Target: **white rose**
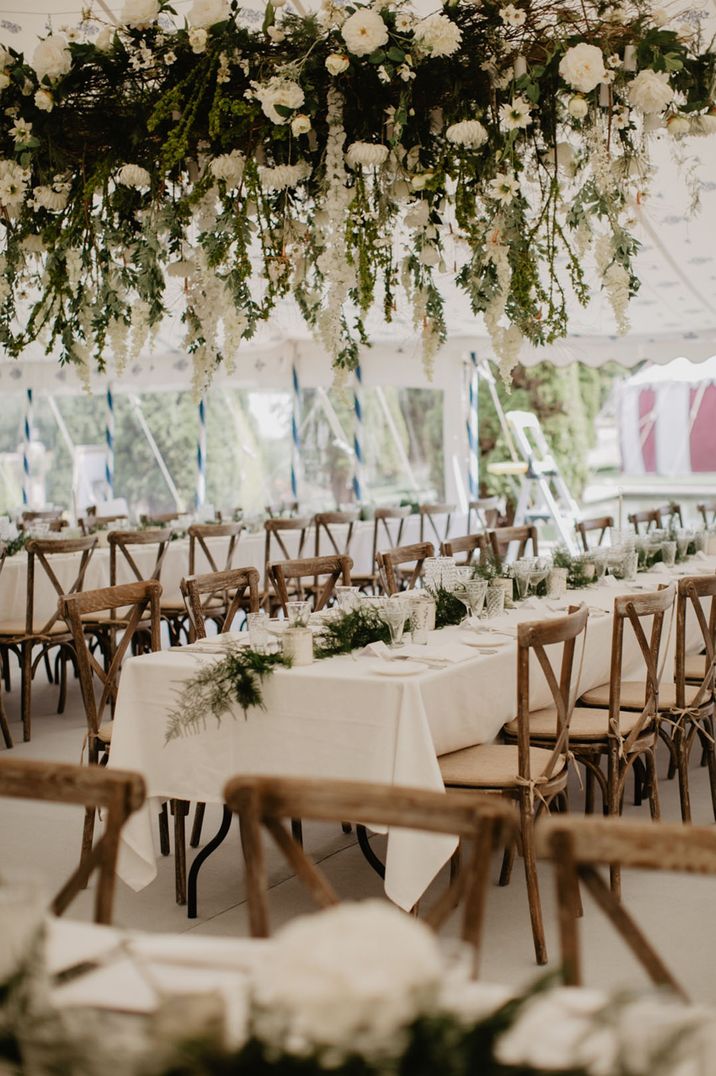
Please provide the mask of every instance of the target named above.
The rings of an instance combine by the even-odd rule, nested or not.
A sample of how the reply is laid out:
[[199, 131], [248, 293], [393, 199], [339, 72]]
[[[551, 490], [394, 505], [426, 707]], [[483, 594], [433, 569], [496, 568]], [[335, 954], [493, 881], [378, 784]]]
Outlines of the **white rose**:
[[631, 104], [644, 114], [652, 114], [661, 112], [673, 100], [674, 91], [669, 82], [669, 76], [667, 72], [657, 72], [650, 69], [644, 69], [632, 81], [628, 89], [628, 94]]
[[674, 115], [667, 120], [667, 129], [670, 135], [675, 138], [679, 138], [690, 133], [691, 128], [691, 124], [689, 120], [686, 116], [678, 115]]
[[298, 83], [292, 80], [275, 76], [263, 85], [256, 85], [254, 91], [256, 97], [261, 104], [263, 113], [275, 124], [282, 125], [288, 122], [289, 117], [277, 111], [277, 107], [294, 111], [303, 105], [305, 98], [304, 91]]
[[351, 143], [346, 151], [345, 158], [349, 167], [354, 168], [361, 165], [368, 167], [378, 167], [386, 162], [389, 151], [387, 146], [380, 144], [369, 143], [361, 141]]
[[291, 129], [294, 136], [298, 136], [306, 134], [311, 130], [311, 121], [310, 117], [304, 114], [299, 114], [293, 118], [291, 125]]
[[582, 42], [566, 51], [559, 65], [559, 72], [562, 77], [572, 88], [584, 93], [589, 92], [604, 80], [606, 72], [602, 50], [595, 46]]
[[350, 64], [350, 59], [344, 54], [332, 53], [325, 59], [325, 67], [331, 75], [336, 76], [346, 71]]
[[115, 28], [111, 26], [105, 26], [98, 35], [95, 41], [95, 45], [98, 50], [102, 52], [108, 52], [113, 45], [116, 33]]
[[54, 106], [54, 101], [51, 93], [45, 89], [39, 89], [35, 94], [34, 101], [37, 108], [42, 111], [51, 112]]
[[9, 77], [5, 71], [0, 71], [0, 92], [8, 87], [11, 81]]
[[243, 156], [237, 149], [230, 153], [218, 156], [209, 163], [209, 170], [212, 176], [216, 179], [224, 181], [229, 190], [237, 187], [242, 179], [245, 161]]
[[446, 131], [446, 139], [453, 144], [473, 148], [477, 148], [485, 143], [488, 136], [485, 128], [478, 120], [470, 120], [457, 123], [448, 127]]
[[46, 78], [52, 81], [69, 72], [72, 62], [71, 54], [65, 37], [61, 34], [49, 36], [38, 44], [33, 54], [32, 65], [37, 75], [39, 82]]
[[582, 96], [574, 96], [570, 98], [567, 106], [569, 114], [576, 119], [582, 119], [587, 116], [589, 109], [587, 101]]
[[389, 39], [388, 31], [384, 21], [378, 12], [368, 9], [362, 9], [355, 12], [344, 22], [341, 28], [341, 33], [349, 51], [357, 56], [368, 55], [387, 43]]
[[200, 54], [204, 52], [206, 48], [208, 37], [207, 31], [202, 28], [193, 28], [189, 30], [188, 37], [189, 44], [192, 50], [196, 54]]
[[159, 5], [158, 0], [126, 0], [122, 11], [121, 20], [123, 24], [129, 27], [133, 27], [140, 28], [148, 26], [155, 21], [159, 13]]
[[208, 28], [229, 18], [229, 8], [226, 0], [195, 0], [187, 16], [189, 22], [193, 27], [202, 28]]
[[148, 171], [140, 166], [132, 164], [125, 164], [119, 171], [117, 175], [117, 183], [124, 186], [140, 189], [148, 189], [151, 185], [151, 177]]
[[435, 13], [417, 23], [414, 33], [414, 39], [424, 50], [434, 57], [444, 57], [452, 55], [459, 49], [462, 39], [462, 32], [456, 23], [443, 14]]

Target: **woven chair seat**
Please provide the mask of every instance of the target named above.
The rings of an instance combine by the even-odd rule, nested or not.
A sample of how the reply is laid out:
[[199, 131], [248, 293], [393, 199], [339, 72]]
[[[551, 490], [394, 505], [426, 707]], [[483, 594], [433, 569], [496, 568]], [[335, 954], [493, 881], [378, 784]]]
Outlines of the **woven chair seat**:
[[[444, 785], [474, 788], [517, 789], [519, 771], [517, 745], [488, 744], [473, 746], [440, 756], [438, 760]], [[544, 772], [552, 753], [544, 748], [530, 747], [530, 769], [533, 779], [537, 778]], [[566, 776], [566, 760], [563, 756], [553, 772], [550, 783]]]
[[[570, 724], [570, 741], [598, 740], [605, 739], [608, 734], [608, 709], [581, 707], [574, 708]], [[530, 738], [554, 741], [557, 721], [557, 712], [554, 706], [529, 713], [529, 728]], [[620, 732], [624, 737], [630, 733], [640, 717], [640, 712], [632, 711], [620, 711]], [[506, 735], [512, 737], [517, 735], [518, 725], [516, 719], [507, 724], [504, 729]]]
[[[645, 702], [645, 683], [641, 681], [622, 681], [620, 687], [620, 708], [628, 710], [642, 710]], [[602, 707], [607, 708], [609, 704], [610, 685], [606, 683], [584, 693], [579, 700], [580, 704], [590, 707]], [[675, 684], [661, 684], [659, 691], [659, 710], [671, 709], [676, 706], [676, 691]], [[686, 685], [685, 702], [688, 707], [696, 697], [698, 690], [696, 686]]]
[[[0, 621], [0, 636], [5, 638], [16, 637], [14, 638], [27, 636], [25, 620], [18, 619], [16, 620], [6, 620]], [[42, 637], [60, 635], [69, 635], [69, 630], [64, 621], [57, 621], [46, 631], [43, 630], [49, 617], [40, 622], [36, 621], [33, 627], [33, 634], [38, 637]]]
[[692, 655], [686, 655], [684, 664], [685, 672], [685, 679], [702, 682], [704, 678], [706, 670], [706, 654], [694, 654]]

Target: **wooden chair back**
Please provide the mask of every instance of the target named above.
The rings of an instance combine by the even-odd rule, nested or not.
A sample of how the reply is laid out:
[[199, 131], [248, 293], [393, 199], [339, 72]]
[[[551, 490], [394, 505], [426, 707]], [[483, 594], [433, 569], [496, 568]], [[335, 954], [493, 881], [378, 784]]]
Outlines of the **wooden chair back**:
[[382, 586], [386, 594], [391, 595], [397, 593], [400, 588], [397, 569], [402, 565], [415, 563], [411, 574], [407, 581], [407, 589], [413, 589], [421, 575], [423, 563], [426, 558], [434, 556], [434, 545], [429, 542], [421, 542], [410, 545], [397, 547], [387, 551], [376, 553], [376, 561]]
[[[314, 549], [314, 555], [318, 558], [321, 554], [322, 535], [335, 555], [349, 555], [355, 523], [358, 517], [358, 511], [341, 511], [317, 513], [313, 519], [315, 540]], [[340, 544], [334, 529], [338, 527], [346, 527], [344, 538]]]
[[93, 810], [101, 809], [104, 813], [105, 828], [102, 836], [64, 885], [52, 902], [51, 911], [60, 916], [79, 892], [84, 889], [93, 872], [98, 871], [98, 881], [94, 901], [94, 921], [103, 924], [111, 924], [117, 859], [121, 829], [130, 815], [142, 806], [146, 792], [143, 778], [138, 774], [118, 770], [4, 757], [0, 762], [0, 797], [78, 805]]
[[19, 521], [19, 525], [20, 529], [25, 530], [31, 528], [34, 523], [48, 523], [48, 529], [56, 532], [59, 531], [68, 525], [67, 521], [63, 519], [61, 513], [54, 509], [51, 510], [29, 511], [23, 511]]
[[[243, 527], [241, 523], [193, 524], [188, 528], [189, 544], [189, 574], [193, 576], [196, 572], [197, 546], [204, 555], [212, 573], [231, 571], [236, 550]], [[228, 538], [223, 566], [219, 567], [216, 561], [215, 556], [208, 544], [208, 540], [214, 538]]]
[[93, 515], [88, 514], [86, 518], [80, 518], [78, 522], [84, 534], [92, 534], [99, 530], [108, 528], [111, 524], [115, 524], [120, 522], [129, 524], [128, 516], [121, 514], [102, 516]]
[[496, 841], [512, 840], [516, 831], [515, 813], [498, 798], [458, 792], [446, 793], [371, 783], [328, 780], [237, 776], [228, 782], [223, 795], [227, 805], [238, 814], [245, 862], [250, 928], [254, 937], [266, 937], [269, 933], [267, 897], [268, 879], [260, 829], [263, 825], [321, 908], [339, 903], [332, 886], [284, 825], [284, 819], [297, 818], [327, 821], [347, 821], [366, 826], [384, 825], [434, 833], [453, 834], [462, 839], [463, 867], [425, 919], [436, 930], [462, 899], [464, 906], [462, 937], [473, 946], [477, 962], [490, 864], [490, 853]]
[[[441, 555], [455, 558], [458, 563], [464, 566], [482, 562], [487, 558], [490, 548], [487, 536], [483, 533], [476, 533], [449, 539], [441, 543]], [[464, 554], [461, 559], [457, 558]]]
[[[421, 542], [425, 541], [426, 530], [430, 529], [432, 538], [433, 536], [438, 545], [449, 537], [452, 514], [455, 510], [455, 504], [433, 503], [419, 505], [418, 510], [420, 521], [419, 537]], [[437, 521], [439, 516], [444, 516], [444, 526], [441, 532], [438, 528]]]
[[140, 514], [140, 524], [147, 528], [154, 529], [158, 525], [174, 523], [182, 512], [178, 507], [175, 511], [166, 513], [148, 514]]
[[577, 817], [573, 815], [559, 815], [544, 819], [536, 828], [537, 854], [553, 862], [556, 876], [563, 976], [567, 984], [577, 986], [582, 984], [582, 969], [577, 916], [579, 885], [581, 881], [655, 984], [669, 986], [683, 997], [688, 996], [645, 936], [640, 925], [641, 916], [632, 917], [599, 872], [598, 866], [622, 866], [636, 869], [716, 875], [716, 832], [715, 828], [666, 823], [636, 823], [617, 818]]
[[[118, 564], [126, 564], [137, 581], [141, 582], [147, 579], [160, 580], [163, 563], [174, 532], [171, 527], [159, 527], [136, 531], [109, 531], [108, 542], [110, 550], [110, 586], [115, 587], [118, 581]], [[132, 548], [141, 548], [155, 545], [156, 549], [154, 564], [150, 574], [139, 568], [131, 552]]]
[[270, 519], [292, 517], [298, 516], [299, 510], [299, 504], [298, 500], [291, 500], [289, 501], [282, 501], [276, 504], [265, 506], [265, 511]]
[[[690, 607], [701, 632], [701, 641], [704, 654], [704, 676], [698, 688], [697, 694], [690, 704], [690, 708], [697, 708], [713, 700], [716, 677], [716, 575], [685, 577], [678, 581], [676, 605], [676, 638], [675, 675], [676, 705], [679, 710], [686, 709], [686, 679], [685, 672], [688, 612]], [[708, 603], [708, 617], [704, 609], [704, 599]]]
[[484, 533], [499, 526], [502, 506], [500, 497], [489, 497], [470, 501], [468, 506], [467, 527], [468, 532], [472, 534], [472, 517], [475, 516], [475, 522]]
[[590, 548], [588, 534], [595, 531], [600, 531], [596, 542], [596, 546], [600, 546], [604, 540], [607, 533], [614, 525], [614, 521], [613, 517], [609, 515], [602, 516], [578, 521], [575, 525], [577, 536], [582, 545], [584, 552], [588, 552]]
[[[229, 631], [235, 618], [240, 610], [244, 609], [248, 612], [258, 612], [260, 607], [259, 586], [259, 572], [255, 569], [250, 567], [194, 576], [189, 576], [181, 580], [180, 586], [193, 632], [194, 638], [206, 638], [206, 620], [211, 616], [216, 616], [217, 608], [226, 612], [223, 622], [219, 629], [220, 633]], [[247, 607], [245, 601], [247, 589], [249, 594]]]
[[[701, 514], [705, 528], [707, 528], [714, 525], [716, 521], [716, 500], [711, 500], [697, 504], [697, 511]], [[709, 513], [711, 518], [709, 520]]]
[[[404, 529], [405, 521], [411, 514], [410, 506], [405, 505], [394, 507], [379, 507], [374, 510], [374, 518], [372, 556], [371, 564], [375, 567], [379, 544], [390, 550], [400, 546]], [[397, 526], [391, 530], [391, 521], [398, 521]]]
[[[655, 720], [658, 712], [659, 682], [662, 669], [661, 654], [662, 641], [668, 642], [668, 634], [663, 632], [665, 615], [673, 610], [676, 592], [675, 584], [670, 584], [655, 591], [637, 595], [628, 595], [617, 597], [614, 603], [610, 672], [609, 713], [608, 723], [609, 735], [619, 741], [620, 753], [628, 757], [635, 742], [651, 722]], [[645, 700], [643, 709], [627, 738], [623, 741], [620, 729], [620, 694], [621, 690], [625, 627], [628, 622], [632, 628], [645, 666]], [[645, 632], [642, 622], [651, 618], [652, 623], [649, 635]]]
[[681, 506], [676, 503], [669, 503], [653, 508], [636, 511], [628, 515], [628, 520], [635, 528], [637, 534], [642, 533], [639, 526], [644, 525], [646, 533], [653, 528], [662, 528], [677, 522], [679, 527], [683, 526], [683, 519]]
[[513, 526], [498, 527], [489, 532], [490, 541], [495, 559], [502, 564], [507, 555], [512, 542], [518, 542], [517, 558], [525, 556], [528, 544], [531, 546], [531, 556], [538, 556], [538, 534], [536, 525], [519, 525]]
[[[269, 583], [268, 566], [274, 559], [300, 559], [303, 555], [307, 531], [310, 525], [310, 519], [306, 517], [292, 517], [290, 518], [270, 518], [264, 522], [265, 539], [264, 560], [264, 586], [267, 590]], [[286, 533], [298, 533], [298, 547], [295, 553], [289, 552], [285, 540]]]
[[[84, 592], [62, 598], [59, 603], [61, 613], [68, 624], [72, 635], [90, 741], [90, 757], [93, 757], [93, 739], [99, 731], [107, 706], [113, 712], [118, 692], [120, 672], [123, 660], [136, 633], [140, 630], [145, 633], [149, 630], [150, 645], [152, 652], [161, 649], [160, 631], [161, 627], [160, 599], [162, 588], [157, 580], [148, 580]], [[90, 615], [94, 618], [99, 613], [110, 613], [122, 610], [121, 638], [113, 649], [106, 667], [98, 661], [90, 649], [89, 638], [85, 633], [85, 619]], [[95, 682], [100, 686], [99, 700], [95, 693]]]
[[[37, 581], [44, 575], [60, 601], [66, 595], [76, 594], [82, 591], [87, 569], [97, 544], [97, 537], [88, 536], [74, 539], [32, 539], [27, 542], [25, 548], [27, 555], [26, 612], [25, 635], [39, 637], [49, 635], [58, 621], [62, 619], [59, 605], [55, 605], [54, 611], [43, 625], [35, 625], [35, 598]], [[73, 581], [69, 588], [60, 582], [53, 567], [53, 561], [56, 556], [74, 555], [77, 562], [77, 570]]]
[[[304, 600], [312, 590], [314, 601], [314, 611], [322, 610], [333, 595], [336, 584], [340, 581], [341, 585], [351, 586], [351, 578], [352, 558], [342, 555], [321, 556], [270, 563], [268, 569], [269, 578], [285, 615], [287, 612], [287, 603], [294, 596], [289, 594], [287, 583], [291, 579], [296, 585], [296, 600]], [[306, 586], [302, 580], [311, 578], [312, 583]]]

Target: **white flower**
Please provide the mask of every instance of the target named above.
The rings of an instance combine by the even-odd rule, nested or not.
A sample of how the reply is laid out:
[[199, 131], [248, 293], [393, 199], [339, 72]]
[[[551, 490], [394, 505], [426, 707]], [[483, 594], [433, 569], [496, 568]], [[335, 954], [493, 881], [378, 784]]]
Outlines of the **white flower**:
[[193, 28], [207, 28], [229, 19], [229, 7], [226, 0], [195, 0], [187, 16], [188, 21]]
[[9, 133], [13, 138], [16, 144], [22, 144], [27, 142], [32, 136], [32, 123], [21, 118], [17, 118], [13, 126], [9, 129]]
[[277, 110], [277, 106], [282, 110], [296, 111], [304, 102], [305, 98], [304, 91], [296, 81], [275, 76], [264, 84], [254, 84], [254, 95], [261, 104], [263, 113], [274, 123], [278, 125], [286, 124], [290, 117]]
[[379, 65], [377, 69], [377, 74], [380, 81], [384, 83], [389, 83], [391, 79], [391, 75], [390, 74], [384, 65]]
[[487, 189], [489, 196], [501, 203], [506, 205], [510, 203], [519, 192], [519, 183], [512, 174], [506, 173], [499, 173], [487, 184]]
[[587, 116], [589, 109], [588, 103], [583, 97], [575, 95], [570, 98], [567, 106], [569, 114], [576, 119], [583, 119]]
[[45, 89], [39, 89], [35, 94], [34, 101], [37, 108], [42, 111], [51, 112], [54, 106], [54, 101], [51, 93]]
[[166, 268], [166, 275], [170, 277], [185, 279], [190, 277], [196, 269], [196, 263], [190, 259], [183, 259], [170, 263]]
[[387, 27], [379, 13], [370, 9], [359, 9], [346, 19], [341, 28], [341, 33], [349, 51], [357, 56], [368, 55], [380, 48], [388, 42], [389, 38]]
[[411, 179], [411, 188], [415, 191], [423, 190], [433, 178], [434, 174], [435, 173], [427, 171], [414, 175]]
[[528, 100], [522, 96], [518, 96], [512, 100], [512, 102], [501, 105], [499, 114], [502, 125], [505, 129], [509, 130], [524, 129], [533, 122], [530, 115], [531, 106]]
[[325, 59], [325, 66], [329, 73], [334, 76], [338, 75], [346, 71], [350, 64], [350, 59], [344, 54], [332, 53]]
[[559, 73], [568, 85], [582, 93], [590, 92], [604, 79], [606, 72], [602, 50], [595, 46], [582, 42], [566, 51], [559, 64]]
[[9, 51], [0, 44], [0, 68], [4, 69], [12, 65], [14, 61], [12, 56]]
[[688, 117], [680, 115], [673, 115], [667, 121], [667, 129], [670, 135], [675, 138], [679, 138], [690, 133], [691, 125]]
[[306, 134], [310, 131], [312, 126], [310, 117], [305, 114], [297, 114], [291, 122], [291, 129], [294, 136], [300, 136]]
[[125, 26], [137, 28], [143, 28], [148, 26], [155, 21], [159, 13], [159, 5], [158, 0], [126, 0], [122, 11], [121, 20]]
[[716, 133], [716, 114], [710, 113], [691, 117], [691, 133], [697, 136], [707, 136]]
[[283, 30], [275, 26], [269, 26], [267, 30], [267, 34], [272, 43], [279, 44], [285, 39], [285, 34]]
[[499, 13], [500, 17], [505, 24], [514, 27], [519, 27], [525, 24], [527, 14], [524, 9], [516, 7], [511, 3], [499, 9]]
[[204, 52], [207, 44], [208, 36], [206, 29], [200, 28], [191, 28], [188, 33], [188, 39], [190, 47], [195, 54], [200, 54]]
[[628, 88], [628, 94], [631, 104], [644, 114], [660, 113], [673, 100], [674, 91], [669, 82], [669, 76], [667, 72], [657, 72], [650, 69], [644, 69], [632, 81]]
[[293, 165], [280, 165], [273, 167], [259, 167], [259, 177], [261, 185], [264, 190], [281, 190], [295, 186], [300, 182], [310, 177], [312, 170], [311, 166], [307, 161], [303, 160]]
[[98, 50], [102, 52], [106, 52], [110, 50], [114, 42], [116, 31], [114, 27], [110, 26], [104, 26], [95, 40], [95, 45]]
[[72, 64], [72, 57], [65, 37], [59, 34], [49, 36], [38, 44], [33, 54], [32, 65], [40, 82], [45, 78], [52, 81], [68, 73]]
[[418, 22], [414, 31], [414, 39], [426, 52], [435, 57], [444, 57], [452, 55], [459, 49], [462, 39], [462, 32], [457, 24], [443, 14], [436, 13]]
[[651, 16], [652, 22], [658, 27], [662, 27], [668, 23], [671, 17], [668, 11], [662, 8], [652, 10]]
[[400, 11], [395, 15], [395, 22], [396, 30], [401, 33], [406, 33], [410, 31], [414, 24], [414, 16], [408, 12]]
[[421, 250], [419, 254], [419, 259], [422, 265], [428, 267], [432, 267], [438, 264], [440, 260], [440, 254], [438, 249], [432, 244], [426, 244]]
[[32, 193], [35, 205], [41, 207], [45, 208], [53, 212], [60, 212], [66, 207], [68, 199], [68, 193], [67, 189], [56, 190], [52, 187], [48, 186], [39, 186], [34, 188]]
[[243, 175], [245, 160], [243, 156], [237, 149], [230, 153], [217, 156], [209, 163], [209, 171], [214, 178], [225, 182], [228, 191], [235, 188], [240, 184]]
[[427, 200], [422, 200], [412, 204], [405, 216], [404, 220], [406, 227], [418, 230], [426, 227], [429, 220], [430, 208]]
[[485, 127], [477, 120], [467, 120], [449, 126], [446, 131], [446, 137], [448, 141], [455, 145], [463, 146], [473, 148], [477, 148], [485, 143], [488, 136]]
[[5, 89], [10, 85], [10, 78], [5, 71], [0, 71], [0, 92]]
[[177, 58], [175, 52], [170, 50], [164, 54], [163, 61], [165, 65], [170, 66], [175, 63]]
[[606, 64], [608, 68], [613, 69], [618, 69], [622, 64], [622, 59], [618, 53], [614, 53], [607, 57]]
[[346, 162], [352, 169], [358, 166], [373, 167], [378, 167], [386, 162], [389, 152], [388, 147], [384, 145], [357, 141], [349, 145], [345, 155]]
[[22, 203], [29, 180], [29, 172], [12, 160], [0, 160], [0, 205], [11, 207], [18, 206]]
[[151, 177], [149, 172], [140, 166], [133, 164], [125, 164], [119, 171], [117, 175], [117, 183], [124, 186], [139, 189], [148, 189], [151, 185]]
[[613, 125], [618, 130], [625, 130], [630, 126], [631, 120], [631, 115], [628, 108], [624, 107], [614, 112], [613, 117]]

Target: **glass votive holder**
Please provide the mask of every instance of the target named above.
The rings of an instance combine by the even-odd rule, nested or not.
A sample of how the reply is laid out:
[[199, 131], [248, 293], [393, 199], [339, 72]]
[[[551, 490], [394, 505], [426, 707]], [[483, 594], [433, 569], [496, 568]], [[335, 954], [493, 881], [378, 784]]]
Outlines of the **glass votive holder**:
[[485, 611], [487, 619], [499, 616], [504, 613], [506, 594], [505, 588], [502, 584], [503, 580], [499, 580], [492, 584], [488, 587], [485, 598]]
[[259, 653], [265, 653], [269, 642], [269, 634], [267, 622], [268, 619], [264, 611], [248, 613], [247, 620], [250, 648]]
[[567, 589], [568, 569], [563, 567], [557, 567], [551, 569], [547, 578], [547, 597], [553, 599], [562, 599], [566, 594]]
[[358, 608], [360, 597], [360, 588], [352, 586], [336, 586], [334, 590], [338, 606], [342, 612], [351, 612]]
[[283, 632], [281, 639], [283, 654], [290, 659], [294, 666], [306, 666], [313, 663], [313, 634], [308, 627], [290, 627]]
[[673, 540], [661, 542], [661, 551], [663, 563], [667, 566], [673, 566], [675, 562], [677, 547], [677, 543]]
[[294, 628], [299, 627], [307, 627], [311, 612], [311, 604], [309, 601], [301, 600], [299, 601], [290, 601], [286, 603], [287, 616], [290, 627]]
[[411, 634], [413, 643], [421, 645], [428, 645], [429, 630], [428, 626], [431, 612], [429, 603], [424, 601], [414, 601], [410, 603], [410, 615]]
[[627, 549], [624, 555], [622, 567], [622, 575], [625, 580], [632, 581], [636, 579], [638, 566], [638, 555], [635, 549]]

